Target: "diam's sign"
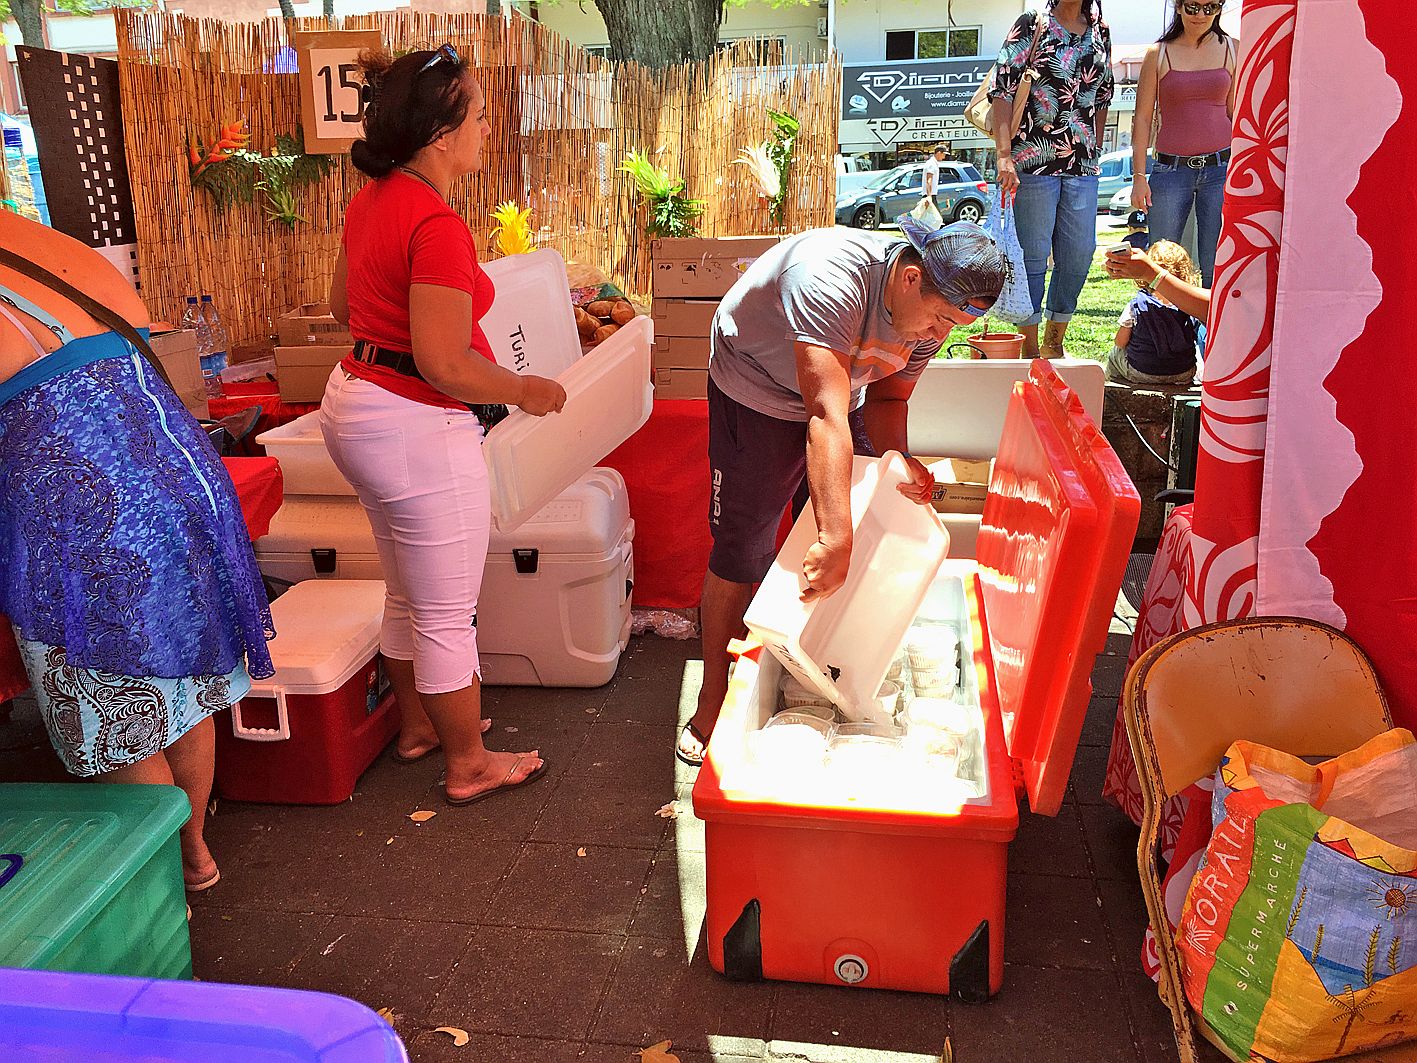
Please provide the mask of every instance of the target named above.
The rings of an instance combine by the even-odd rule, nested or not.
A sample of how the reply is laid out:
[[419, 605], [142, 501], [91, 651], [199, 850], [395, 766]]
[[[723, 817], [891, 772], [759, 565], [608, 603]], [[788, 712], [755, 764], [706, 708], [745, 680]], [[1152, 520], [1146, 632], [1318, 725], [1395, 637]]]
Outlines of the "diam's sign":
[[842, 117], [844, 121], [886, 118], [914, 118], [956, 116], [962, 112], [992, 66], [992, 59], [969, 58], [961, 59], [891, 61], [848, 65], [843, 68]]

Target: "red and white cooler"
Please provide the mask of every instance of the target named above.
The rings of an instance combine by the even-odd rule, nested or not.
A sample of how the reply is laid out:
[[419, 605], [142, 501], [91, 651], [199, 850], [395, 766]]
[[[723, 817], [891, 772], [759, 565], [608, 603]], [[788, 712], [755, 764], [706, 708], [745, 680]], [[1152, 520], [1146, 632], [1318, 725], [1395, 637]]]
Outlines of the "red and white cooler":
[[269, 645], [275, 676], [254, 682], [249, 694], [217, 719], [215, 786], [222, 798], [251, 802], [328, 805], [349, 799], [359, 778], [398, 731], [400, 716], [383, 673], [378, 648], [386, 588], [382, 581], [326, 580], [300, 582], [271, 604], [277, 636]]
[[1103, 648], [1139, 515], [1138, 495], [1120, 462], [1076, 398], [1046, 362], [1036, 362], [1010, 401], [974, 559], [943, 559], [948, 539], [929, 507], [900, 508], [893, 487], [907, 476], [899, 454], [857, 463], [853, 488], [853, 577], [836, 595], [807, 607], [797, 603], [802, 553], [816, 533], [809, 507], [748, 612], [753, 638], [742, 653], [693, 794], [695, 811], [706, 823], [707, 949], [713, 967], [732, 978], [790, 980], [938, 993], [982, 1001], [1002, 987], [1007, 850], [1018, 829], [1020, 791], [1034, 813], [1055, 815], [1061, 805], [1090, 696], [1092, 661]]

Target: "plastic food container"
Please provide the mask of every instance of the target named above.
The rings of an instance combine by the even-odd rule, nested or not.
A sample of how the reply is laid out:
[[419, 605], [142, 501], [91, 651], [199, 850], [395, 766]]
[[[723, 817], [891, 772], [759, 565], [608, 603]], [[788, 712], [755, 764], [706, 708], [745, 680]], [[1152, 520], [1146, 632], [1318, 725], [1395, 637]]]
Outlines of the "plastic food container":
[[797, 521], [744, 616], [749, 629], [800, 683], [819, 692], [850, 720], [878, 718], [877, 692], [948, 551], [948, 536], [934, 509], [911, 502], [896, 489], [911, 478], [903, 456], [891, 451], [879, 459], [855, 458], [851, 494], [854, 539], [850, 568], [843, 587], [827, 598], [802, 603], [802, 561], [818, 534], [811, 506], [805, 509]]
[[484, 263], [483, 269], [495, 286], [495, 300], [479, 323], [499, 365], [519, 374], [531, 374], [556, 379], [583, 356], [569, 291], [569, 281], [565, 262], [557, 251], [547, 248], [524, 254], [510, 255]]
[[21, 970], [0, 970], [0, 1058], [10, 1063], [56, 1063], [61, 1060], [106, 1063], [407, 1063], [407, 1056], [397, 1034], [378, 1015], [360, 1003], [330, 994], [273, 988]]
[[280, 466], [285, 496], [318, 495], [335, 495], [354, 496], [356, 492], [336, 466], [329, 454], [320, 427], [320, 414], [317, 410], [255, 436], [255, 442], [265, 448], [267, 456], [276, 459]]
[[[0, 861], [0, 966], [180, 979], [191, 977], [191, 958], [178, 831], [190, 816], [190, 805], [183, 791], [167, 785], [68, 784], [0, 784]], [[0, 1006], [0, 1048], [5, 1044], [6, 1020]], [[15, 1058], [0, 1050], [0, 1060]]]
[[642, 426], [652, 413], [651, 352], [653, 329], [650, 318], [637, 317], [556, 377], [568, 395], [562, 412], [538, 418], [516, 409], [489, 434], [482, 448], [489, 472], [493, 516], [499, 531], [512, 532], [587, 473]]

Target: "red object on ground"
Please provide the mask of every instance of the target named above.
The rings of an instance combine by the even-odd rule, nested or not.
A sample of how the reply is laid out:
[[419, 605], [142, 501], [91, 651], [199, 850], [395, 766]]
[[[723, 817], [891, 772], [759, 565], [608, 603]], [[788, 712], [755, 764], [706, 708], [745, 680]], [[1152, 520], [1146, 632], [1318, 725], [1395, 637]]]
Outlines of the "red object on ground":
[[209, 399], [209, 418], [215, 420], [220, 419], [252, 406], [260, 406], [262, 411], [250, 438], [289, 422], [318, 408], [318, 403], [285, 403], [280, 398], [275, 381], [259, 380], [224, 385], [225, 397]]
[[[223, 798], [257, 803], [333, 805], [351, 797], [360, 776], [398, 732], [400, 717], [391, 691], [386, 691], [378, 652], [337, 690], [326, 694], [291, 694], [286, 697], [289, 737], [281, 741], [254, 741], [235, 737], [230, 709], [216, 716], [216, 759], [215, 788]], [[278, 728], [276, 699], [248, 696], [240, 702], [241, 722], [247, 728]]]
[[[277, 462], [270, 458], [225, 458], [224, 462], [235, 486], [239, 504], [252, 539], [259, 538], [269, 530], [269, 522], [280, 507], [283, 497], [283, 478]], [[0, 702], [7, 701], [29, 689], [29, 683], [7, 618], [0, 615]]]
[[382, 581], [312, 580], [297, 584], [271, 604], [277, 637], [269, 646], [276, 674], [253, 682], [251, 691], [235, 706], [217, 715], [215, 787], [222, 796], [236, 800], [269, 803], [329, 805], [349, 799], [360, 776], [398, 731], [400, 715], [382, 666], [377, 643], [386, 599]]
[[627, 485], [631, 514], [636, 526], [634, 606], [642, 608], [690, 608], [698, 606], [712, 541], [708, 526], [710, 483], [708, 456], [708, 417], [706, 400], [657, 400], [648, 423], [600, 464], [619, 470]]
[[978, 1001], [999, 990], [1003, 980], [1006, 853], [1018, 827], [1017, 787], [1035, 814], [1058, 814], [1089, 702], [1093, 659], [1102, 650], [1139, 516], [1140, 500], [1121, 462], [1047, 362], [1038, 362], [1011, 401], [980, 532], [977, 562], [950, 562], [964, 586], [969, 627], [964, 666], [973, 668], [983, 724], [985, 794], [951, 805], [937, 786], [902, 792], [849, 793], [844, 787], [797, 787], [743, 763], [750, 754], [749, 734], [763, 725], [781, 666], [767, 655], [747, 654], [740, 661], [692, 794], [695, 812], [706, 822], [707, 953], [712, 967], [730, 975], [961, 995]]

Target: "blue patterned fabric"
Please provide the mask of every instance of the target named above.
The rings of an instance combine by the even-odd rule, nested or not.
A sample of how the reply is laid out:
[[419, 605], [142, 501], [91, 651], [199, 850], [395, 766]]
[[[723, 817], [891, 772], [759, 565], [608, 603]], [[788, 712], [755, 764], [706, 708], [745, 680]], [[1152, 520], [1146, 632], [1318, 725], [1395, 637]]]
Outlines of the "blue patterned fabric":
[[228, 675], [187, 677], [175, 679], [119, 675], [69, 665], [63, 649], [17, 637], [18, 646], [52, 744], [68, 771], [79, 776], [91, 776], [144, 760], [170, 745], [207, 717], [230, 706], [250, 692], [251, 680], [241, 664]]
[[81, 364], [63, 374], [32, 384], [0, 405], [0, 613], [8, 614], [22, 639], [63, 649], [67, 665], [125, 676], [174, 679], [231, 675], [242, 664], [257, 679], [274, 673], [265, 641], [273, 635], [269, 608], [232, 483], [203, 430], [141, 356], [118, 335], [109, 333], [74, 340], [23, 372], [36, 371], [55, 356]]

